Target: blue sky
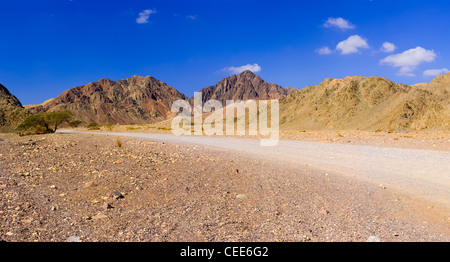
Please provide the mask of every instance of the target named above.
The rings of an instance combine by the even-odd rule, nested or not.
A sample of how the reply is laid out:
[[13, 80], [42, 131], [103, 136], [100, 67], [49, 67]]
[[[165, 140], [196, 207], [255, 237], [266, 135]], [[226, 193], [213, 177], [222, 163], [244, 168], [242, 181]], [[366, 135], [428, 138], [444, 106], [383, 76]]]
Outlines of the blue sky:
[[411, 84], [430, 81], [434, 75], [448, 71], [450, 55], [450, 4], [447, 0], [437, 1], [396, 0], [294, 1], [213, 0], [181, 1], [55, 0], [14, 1], [0, 0], [0, 82], [19, 98], [23, 104], [36, 104], [58, 95], [67, 89], [105, 78], [117, 80], [137, 75], [145, 76], [150, 75], [169, 84], [188, 96], [202, 88], [214, 84], [223, 78], [246, 68], [253, 70], [266, 81], [298, 88], [319, 83], [328, 77], [339, 78], [349, 75], [382, 76], [400, 83]]

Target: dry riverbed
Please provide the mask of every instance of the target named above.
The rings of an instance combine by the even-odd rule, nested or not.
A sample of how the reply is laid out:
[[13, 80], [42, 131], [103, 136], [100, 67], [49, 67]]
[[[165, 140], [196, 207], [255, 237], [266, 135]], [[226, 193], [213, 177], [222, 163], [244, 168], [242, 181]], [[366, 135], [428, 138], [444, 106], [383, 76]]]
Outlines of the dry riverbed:
[[384, 188], [330, 172], [325, 174], [306, 165], [285, 164], [242, 153], [191, 145], [159, 142], [145, 139], [83, 134], [56, 134], [21, 137], [11, 134], [0, 134], [0, 240], [5, 241], [155, 241], [363, 241], [371, 240], [390, 241], [450, 241], [450, 223], [448, 210], [443, 209]]

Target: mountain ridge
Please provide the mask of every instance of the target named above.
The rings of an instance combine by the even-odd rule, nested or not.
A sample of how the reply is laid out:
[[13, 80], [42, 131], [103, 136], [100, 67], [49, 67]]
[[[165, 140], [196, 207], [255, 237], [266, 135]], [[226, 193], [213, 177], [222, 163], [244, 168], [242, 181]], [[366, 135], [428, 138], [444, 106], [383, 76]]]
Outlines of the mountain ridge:
[[115, 81], [105, 78], [100, 79], [100, 80], [66, 90], [55, 98], [47, 100], [44, 104], [27, 106], [32, 113], [38, 113], [50, 111], [69, 110], [73, 112], [75, 118], [79, 119], [87, 123], [92, 122], [96, 122], [100, 124], [114, 123], [123, 124], [134, 124], [154, 122], [165, 119], [170, 113], [170, 109], [172, 102], [178, 99], [186, 99], [186, 96], [178, 91], [174, 88], [159, 80], [150, 76], [143, 77], [135, 75], [129, 78]]
[[[307, 86], [301, 89], [283, 88], [276, 84], [266, 82], [251, 71], [245, 71], [240, 74], [224, 78], [215, 85], [201, 89], [203, 102], [212, 99], [218, 100], [224, 104], [226, 100], [269, 99], [280, 99], [280, 128], [285, 129], [303, 130], [316, 129], [408, 130], [435, 129], [450, 130], [450, 73], [438, 76], [427, 83], [419, 83], [415, 85], [399, 84], [383, 77], [348, 76], [344, 78], [327, 78], [318, 85]], [[76, 118], [85, 122], [95, 121], [100, 124], [115, 123], [122, 124], [139, 123], [153, 123], [168, 119], [174, 114], [170, 112], [172, 102], [179, 99], [192, 100], [174, 88], [150, 76], [143, 77], [135, 75], [131, 77], [116, 81], [105, 78], [66, 90], [55, 98], [50, 99], [39, 105], [25, 105], [33, 114], [50, 111], [71, 110]], [[9, 97], [10, 104], [24, 115], [24, 108], [16, 98], [11, 98], [9, 91], [3, 91], [3, 97]], [[0, 85], [1, 91], [7, 89]]]
[[285, 98], [280, 99], [280, 122], [282, 129], [352, 129], [375, 130], [393, 130], [450, 129], [450, 98], [449, 94], [450, 74], [434, 78], [430, 83], [410, 86], [403, 84], [397, 84], [383, 77], [377, 77], [349, 76], [342, 79], [328, 78], [318, 85], [306, 87]]
[[30, 115], [29, 111], [24, 108], [19, 100], [13, 95], [10, 92], [6, 87], [0, 84], [0, 128], [5, 129], [6, 127], [10, 127], [14, 128], [24, 119], [29, 115]]
[[[284, 88], [279, 85], [273, 83], [269, 83], [265, 81], [259, 76], [249, 70], [245, 70], [239, 74], [235, 74], [224, 78], [214, 85], [203, 88], [198, 92], [202, 92], [202, 103], [212, 99], [220, 101], [224, 106], [227, 100], [234, 100], [232, 101], [253, 99], [256, 100], [262, 100], [277, 99], [285, 96], [289, 93]], [[294, 88], [289, 88], [289, 92], [292, 92]]]

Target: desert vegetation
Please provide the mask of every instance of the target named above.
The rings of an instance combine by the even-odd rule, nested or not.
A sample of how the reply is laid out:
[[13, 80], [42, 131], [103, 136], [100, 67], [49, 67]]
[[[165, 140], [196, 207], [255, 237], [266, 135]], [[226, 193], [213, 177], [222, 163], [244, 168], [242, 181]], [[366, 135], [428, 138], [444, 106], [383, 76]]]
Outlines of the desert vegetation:
[[39, 134], [54, 133], [58, 128], [58, 126], [70, 120], [72, 116], [72, 112], [68, 111], [60, 111], [58, 112], [49, 112], [38, 114], [34, 114], [29, 116], [19, 125], [17, 129], [21, 135], [32, 134]]

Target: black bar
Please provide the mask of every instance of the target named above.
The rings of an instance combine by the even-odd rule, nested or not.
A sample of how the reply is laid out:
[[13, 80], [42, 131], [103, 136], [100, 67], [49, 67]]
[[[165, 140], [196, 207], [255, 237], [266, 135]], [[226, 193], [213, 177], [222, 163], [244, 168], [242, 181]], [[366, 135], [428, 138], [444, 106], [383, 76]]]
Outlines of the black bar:
[[155, 261], [154, 258], [174, 259], [181, 261], [188, 259], [203, 260], [207, 261], [219, 259], [223, 260], [240, 259], [259, 259], [263, 260], [284, 258], [307, 261], [313, 259], [334, 258], [357, 259], [361, 261], [376, 259], [389, 260], [394, 259], [417, 258], [424, 255], [428, 260], [448, 257], [449, 244], [432, 242], [428, 243], [290, 243], [255, 242], [247, 243], [224, 242], [216, 243], [195, 242], [145, 243], [140, 242], [114, 243], [21, 243], [1, 242], [0, 251], [4, 257], [9, 253], [14, 257], [38, 259], [36, 258], [58, 258], [58, 262], [67, 259], [80, 259], [85, 260], [100, 259], [104, 261], [111, 259], [125, 258], [130, 262], [132, 258], [138, 261]]

